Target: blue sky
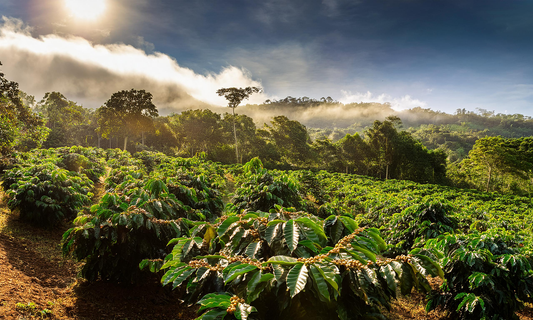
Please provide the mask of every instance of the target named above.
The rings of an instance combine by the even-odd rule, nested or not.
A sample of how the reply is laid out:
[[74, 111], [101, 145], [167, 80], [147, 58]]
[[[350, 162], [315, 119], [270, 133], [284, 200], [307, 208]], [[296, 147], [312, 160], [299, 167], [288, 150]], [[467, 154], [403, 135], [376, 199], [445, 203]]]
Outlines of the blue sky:
[[[390, 102], [397, 108], [424, 107], [453, 113], [457, 108], [494, 110], [498, 113], [520, 113], [533, 116], [533, 18], [533, 1], [507, 0], [464, 1], [448, 0], [293, 0], [233, 1], [198, 0], [194, 1], [132, 0], [107, 0], [107, 11], [95, 21], [83, 21], [63, 8], [65, 0], [0, 0], [0, 15], [5, 16], [4, 25], [20, 23], [10, 31], [42, 42], [44, 37], [56, 36], [66, 41], [86, 39], [93, 48], [100, 44], [117, 55], [118, 46], [129, 45], [144, 51], [145, 59], [165, 56], [174, 61], [174, 69], [180, 69], [180, 75], [166, 74], [167, 82], [184, 74], [197, 80], [183, 80], [167, 91], [205, 103], [224, 104], [214, 97], [208, 97], [210, 90], [197, 90], [194, 85], [209, 88], [219, 86], [261, 85], [266, 92], [255, 99], [307, 96], [315, 98], [326, 96], [345, 102], [367, 101]], [[65, 57], [57, 52], [50, 53], [56, 60], [47, 60], [47, 67], [35, 66], [35, 71], [54, 75], [65, 80], [39, 82], [16, 72], [24, 65], [36, 60], [30, 53], [9, 66], [13, 52], [6, 46], [0, 49], [0, 59], [7, 77], [19, 81], [22, 88], [37, 96], [55, 85], [70, 98], [92, 106], [104, 103], [107, 92], [89, 95], [64, 83], [76, 81], [68, 71], [60, 72], [56, 61]], [[93, 77], [90, 83], [118, 76], [112, 66], [97, 65], [89, 71], [88, 60], [73, 56], [70, 63], [84, 64], [84, 70], [74, 74], [78, 77]], [[149, 74], [150, 70], [139, 71], [132, 64], [131, 78], [142, 73], [144, 78], [157, 78], [159, 73]], [[142, 83], [139, 79], [125, 81], [126, 75], [120, 74], [120, 80], [132, 85]]]

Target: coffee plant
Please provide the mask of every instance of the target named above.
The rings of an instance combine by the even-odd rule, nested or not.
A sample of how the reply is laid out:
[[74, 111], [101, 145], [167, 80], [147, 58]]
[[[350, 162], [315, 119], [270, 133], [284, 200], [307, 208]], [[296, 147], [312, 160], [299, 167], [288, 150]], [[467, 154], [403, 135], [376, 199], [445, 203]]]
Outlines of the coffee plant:
[[533, 301], [533, 274], [532, 269], [533, 259], [517, 246], [516, 240], [502, 230], [494, 230], [490, 232], [467, 235], [443, 235], [435, 239], [428, 240], [424, 250], [420, 249], [414, 251], [434, 255], [443, 267], [445, 281], [442, 287], [442, 292], [433, 292], [430, 296], [427, 306], [427, 310], [433, 310], [438, 306], [442, 306], [451, 311], [451, 317], [455, 319], [519, 319], [515, 312], [523, 308], [523, 303]]
[[[185, 302], [200, 304], [200, 319], [338, 318], [343, 319], [384, 319], [382, 311], [390, 307], [392, 299], [415, 289], [428, 294], [427, 310], [443, 307], [453, 319], [513, 319], [525, 302], [531, 302], [533, 231], [533, 208], [530, 198], [451, 188], [441, 186], [326, 172], [266, 170], [259, 159], [253, 159], [245, 165], [222, 165], [197, 157], [185, 159], [144, 151], [133, 156], [123, 150], [73, 147], [33, 151], [14, 155], [15, 165], [5, 173], [3, 184], [11, 209], [19, 209], [21, 219], [39, 225], [53, 225], [78, 214], [73, 227], [64, 234], [63, 252], [84, 263], [81, 274], [89, 280], [103, 279], [125, 283], [139, 282], [152, 271], [158, 273], [164, 285], [180, 291]], [[104, 176], [105, 195], [94, 205], [88, 208], [94, 183], [100, 183]], [[431, 290], [427, 276], [441, 277], [445, 280], [439, 290]]]
[[141, 188], [130, 189], [127, 193], [108, 193], [101, 199], [100, 203], [91, 207], [90, 212], [82, 212], [75, 220], [76, 227], [69, 229], [63, 236], [64, 243], [63, 251], [66, 256], [70, 254], [77, 260], [86, 260], [80, 275], [89, 280], [104, 279], [130, 283], [137, 282], [142, 278], [138, 266], [141, 260], [163, 258], [167, 255], [166, 245], [173, 238], [189, 234], [189, 229], [195, 226], [193, 220], [199, 220], [204, 217], [201, 213], [182, 203], [169, 191], [167, 186], [160, 180], [150, 180]]
[[28, 166], [18, 166], [9, 170], [5, 174], [4, 188], [9, 199], [8, 205], [11, 210], [18, 209], [20, 213], [20, 219], [32, 224], [45, 227], [57, 225], [65, 219], [72, 219], [82, 207], [90, 202], [92, 182], [87, 176], [60, 168], [51, 162], [38, 165]]
[[[177, 238], [170, 242], [176, 244], [162, 267], [166, 272], [162, 278], [162, 283], [184, 291], [187, 301], [197, 301], [204, 295], [202, 310], [210, 309], [201, 317], [205, 319], [234, 313], [239, 319], [257, 309], [257, 317], [266, 319], [279, 318], [330, 317], [334, 313], [341, 319], [356, 319], [367, 317], [384, 318], [380, 308], [390, 308], [390, 302], [398, 292], [409, 294], [413, 288], [426, 292], [431, 291], [425, 276], [443, 276], [440, 267], [427, 257], [420, 254], [385, 258], [381, 255], [387, 247], [376, 228], [358, 228], [354, 220], [347, 217], [332, 217], [326, 221], [307, 213], [288, 210], [278, 206], [269, 213], [262, 212], [232, 213], [223, 217], [215, 224], [187, 237]], [[339, 230], [334, 233], [343, 237], [337, 239], [328, 237], [324, 229], [324, 224], [332, 225]], [[227, 303], [232, 296], [236, 297], [231, 305]], [[150, 265], [150, 261], [144, 261], [143, 267]]]
[[392, 255], [405, 254], [415, 247], [423, 247], [425, 241], [435, 238], [445, 233], [453, 233], [457, 225], [455, 219], [449, 216], [453, 210], [452, 205], [436, 200], [429, 201], [420, 203], [409, 207], [405, 209], [400, 213], [394, 214], [388, 225], [387, 238], [392, 246], [390, 249]]
[[301, 199], [298, 194], [298, 182], [287, 174], [277, 172], [273, 173], [264, 168], [259, 158], [255, 158], [243, 166], [243, 174], [241, 178], [242, 182], [235, 192], [232, 202], [238, 210], [245, 210], [258, 211], [256, 210], [268, 211], [276, 205], [282, 205], [286, 207], [301, 207], [300, 203]]

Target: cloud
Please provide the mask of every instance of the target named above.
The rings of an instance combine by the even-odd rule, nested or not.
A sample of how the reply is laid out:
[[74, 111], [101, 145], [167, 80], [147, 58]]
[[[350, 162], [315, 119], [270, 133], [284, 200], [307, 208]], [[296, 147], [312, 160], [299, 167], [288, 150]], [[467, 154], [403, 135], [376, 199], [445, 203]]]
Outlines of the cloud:
[[[313, 74], [319, 67], [311, 53], [311, 49], [296, 43], [285, 43], [272, 47], [258, 47], [251, 49], [242, 49], [232, 50], [228, 55], [227, 59], [234, 63], [238, 63], [248, 69], [254, 71], [254, 76], [263, 81], [270, 90], [282, 95], [290, 95], [299, 89], [307, 89], [316, 85], [317, 77]], [[320, 77], [321, 82], [325, 81], [323, 74]]]
[[[258, 81], [253, 80], [249, 72], [234, 66], [225, 67], [219, 73], [197, 74], [193, 70], [180, 66], [174, 58], [159, 52], [149, 54], [130, 45], [118, 44], [96, 45], [80, 37], [51, 34], [33, 37], [30, 28], [17, 19], [3, 17], [4, 22], [0, 29], [0, 58], [3, 64], [3, 71], [8, 79], [19, 82], [21, 89], [38, 97], [49, 91], [59, 91], [70, 99], [89, 107], [99, 107], [115, 92], [134, 88], [147, 90], [153, 94], [155, 104], [165, 112], [179, 111], [190, 108], [204, 108], [210, 105], [223, 106], [227, 103], [224, 98], [216, 95], [216, 90], [223, 87], [262, 86]], [[264, 93], [252, 96], [251, 103], [259, 103], [268, 98]], [[144, 42], [146, 46], [150, 47], [150, 43]]]
[[322, 3], [324, 7], [324, 12], [327, 16], [331, 18], [335, 18], [341, 15], [343, 11], [342, 9], [344, 9], [361, 4], [363, 0], [322, 0]]
[[341, 90], [342, 97], [339, 101], [346, 104], [350, 103], [359, 102], [369, 102], [386, 103], [390, 103], [393, 109], [398, 111], [418, 107], [427, 108], [427, 103], [423, 101], [417, 99], [413, 99], [410, 95], [405, 95], [398, 98], [394, 98], [387, 94], [383, 94], [376, 96], [369, 91], [365, 93], [355, 92], [357, 93], [352, 94], [352, 92], [348, 91]]
[[277, 22], [288, 23], [293, 22], [300, 12], [301, 7], [293, 2], [282, 0], [267, 0], [262, 2], [261, 6], [255, 11], [255, 16], [257, 19], [265, 24], [270, 25]]

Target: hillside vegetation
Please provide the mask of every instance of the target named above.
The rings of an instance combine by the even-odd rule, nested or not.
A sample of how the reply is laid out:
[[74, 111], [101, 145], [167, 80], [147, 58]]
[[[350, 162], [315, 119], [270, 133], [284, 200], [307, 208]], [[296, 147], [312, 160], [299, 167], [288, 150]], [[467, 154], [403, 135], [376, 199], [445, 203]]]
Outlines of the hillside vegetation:
[[[4, 184], [10, 209], [20, 212], [20, 221], [49, 228], [73, 220], [73, 225], [64, 234], [61, 243], [63, 254], [81, 263], [81, 276], [91, 282], [108, 281], [123, 284], [142, 284], [155, 276], [187, 302], [200, 305], [199, 314], [205, 319], [220, 317], [241, 319], [298, 318], [330, 319], [334, 314], [340, 319], [380, 318], [395, 317], [386, 310], [395, 310], [396, 299], [416, 291], [427, 295], [427, 310], [437, 309], [456, 319], [512, 319], [531, 299], [532, 206], [529, 198], [394, 180], [382, 180], [358, 175], [301, 170], [287, 171], [265, 169], [257, 157], [244, 165], [227, 166], [196, 158], [173, 158], [160, 153], [141, 152], [132, 156], [126, 151], [75, 147], [32, 151], [18, 155], [15, 167], [6, 171]], [[95, 191], [94, 182], [102, 182], [106, 193], [95, 205], [85, 201]], [[63, 190], [56, 199], [56, 190]]]

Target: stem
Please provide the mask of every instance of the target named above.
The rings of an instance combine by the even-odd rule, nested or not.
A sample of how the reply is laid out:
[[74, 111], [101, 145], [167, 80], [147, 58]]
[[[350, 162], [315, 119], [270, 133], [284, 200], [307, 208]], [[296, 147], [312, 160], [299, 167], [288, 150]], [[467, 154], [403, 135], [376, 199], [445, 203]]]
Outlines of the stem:
[[236, 108], [232, 108], [233, 114], [233, 127], [234, 135], [235, 145], [236, 161], [237, 163], [241, 162], [239, 160], [238, 146], [238, 142], [236, 132], [236, 127], [235, 114], [234, 109]]

